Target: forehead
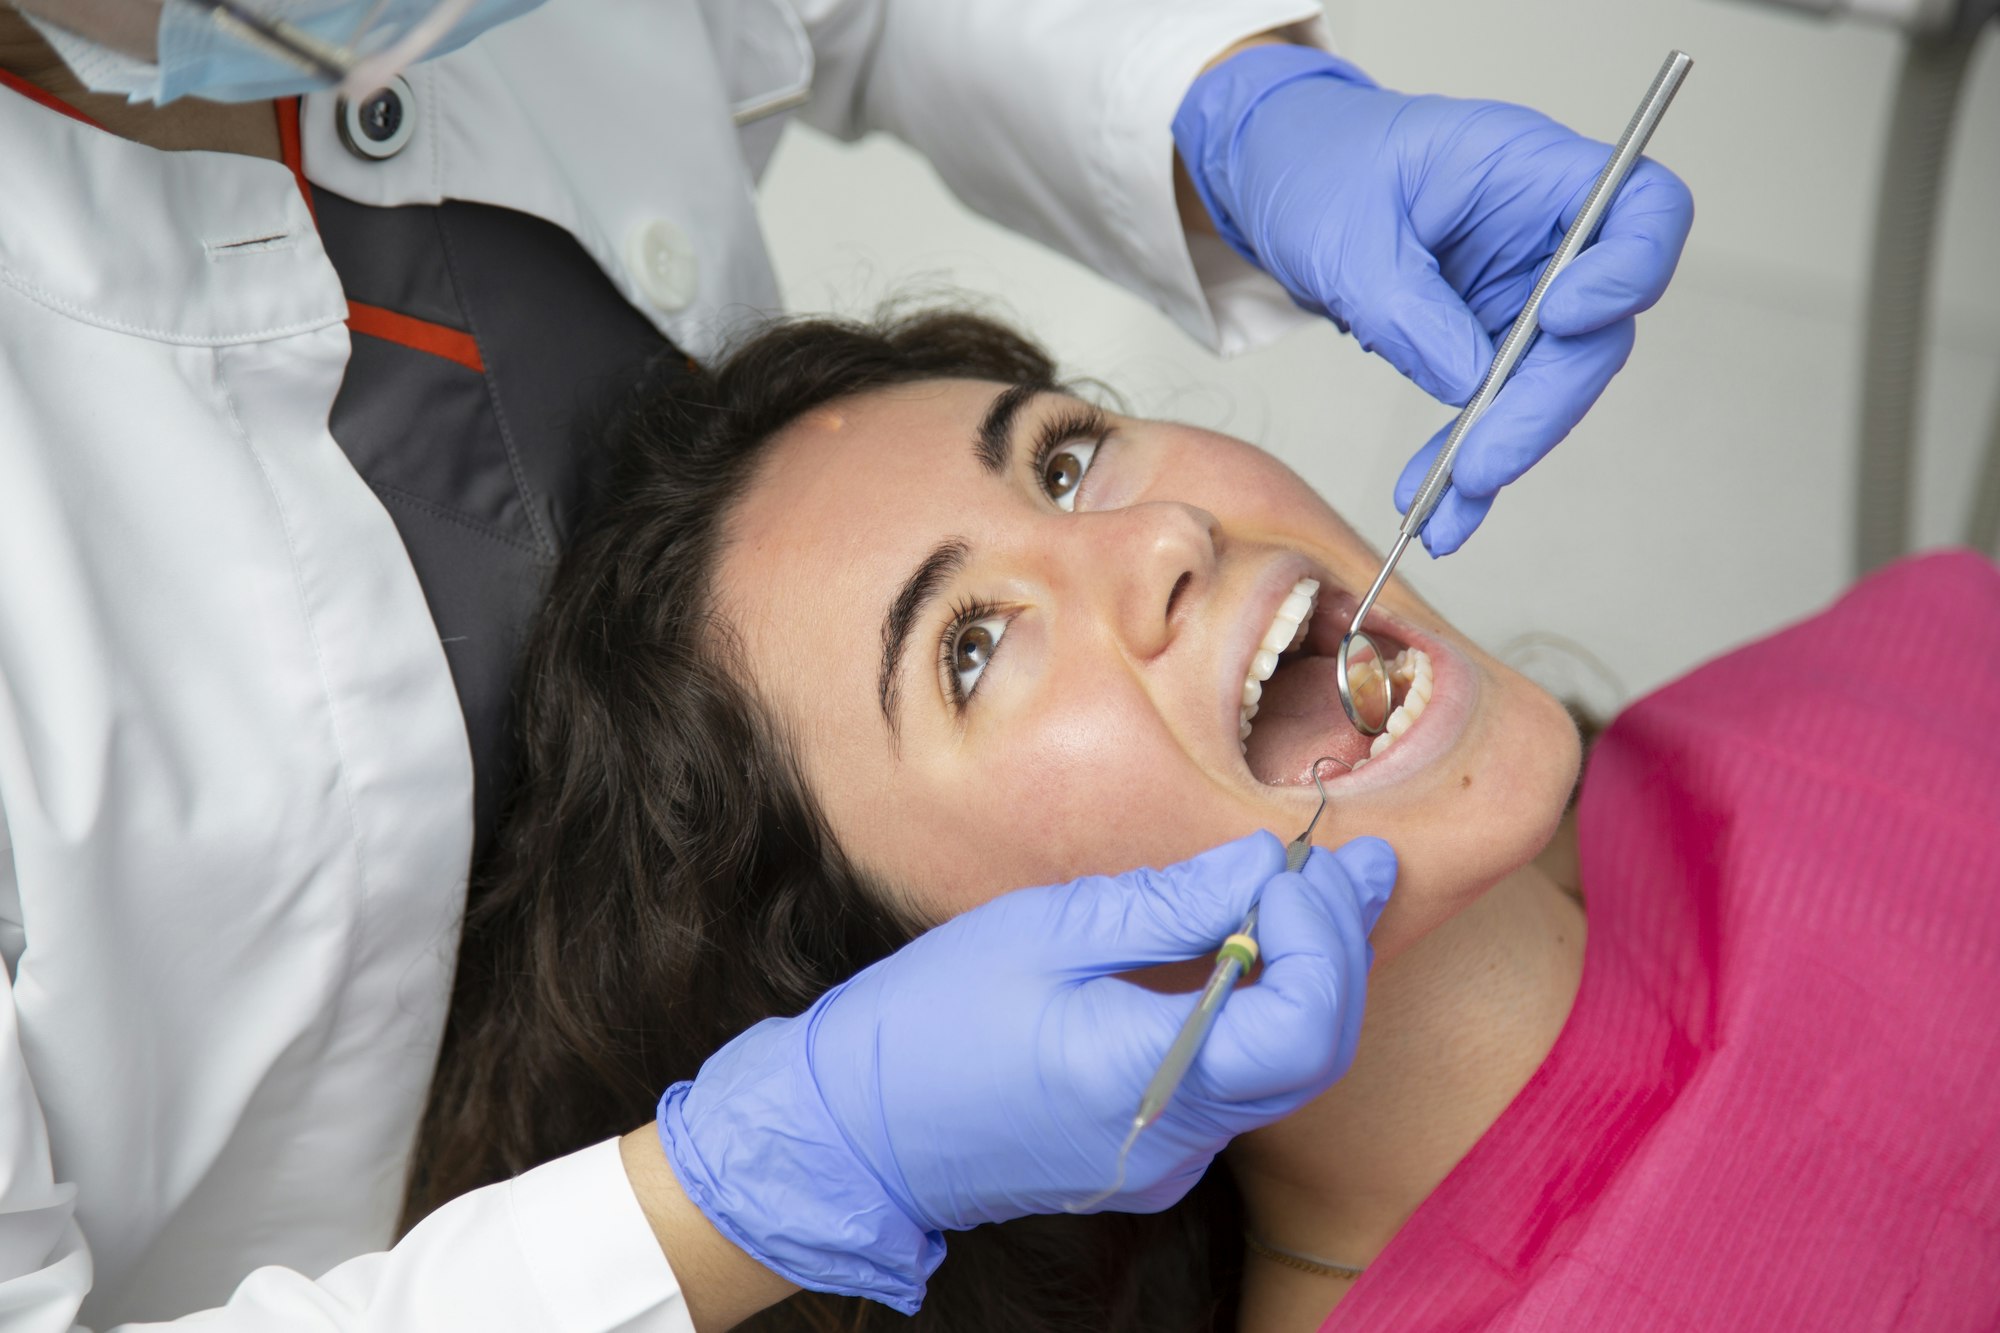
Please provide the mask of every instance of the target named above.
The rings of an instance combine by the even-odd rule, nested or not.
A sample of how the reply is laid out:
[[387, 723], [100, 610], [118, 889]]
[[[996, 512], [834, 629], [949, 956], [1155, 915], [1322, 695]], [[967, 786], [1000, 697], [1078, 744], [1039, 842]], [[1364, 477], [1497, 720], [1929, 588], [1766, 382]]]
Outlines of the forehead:
[[[948, 533], [975, 543], [1006, 514], [1008, 482], [987, 472], [975, 454], [974, 435], [988, 407], [1006, 386], [980, 381], [930, 381], [881, 390], [814, 409], [786, 427], [768, 444], [754, 479], [729, 519], [716, 581], [717, 609], [742, 640], [761, 692], [799, 719], [822, 717], [869, 697], [844, 690], [836, 701], [814, 687], [879, 661], [881, 617], [900, 582]], [[802, 710], [796, 689], [813, 689], [812, 708]]]
[[[800, 543], [826, 541], [879, 554], [904, 536], [921, 545], [925, 533], [934, 540], [947, 514], [918, 502], [951, 494], [966, 500], [969, 486], [986, 475], [974, 456], [973, 437], [982, 415], [1005, 386], [979, 381], [925, 381], [881, 390], [815, 408], [787, 426], [767, 445], [756, 474], [728, 527], [735, 553], [755, 557], [796, 551]], [[906, 547], [899, 554], [914, 559], [919, 554]]]

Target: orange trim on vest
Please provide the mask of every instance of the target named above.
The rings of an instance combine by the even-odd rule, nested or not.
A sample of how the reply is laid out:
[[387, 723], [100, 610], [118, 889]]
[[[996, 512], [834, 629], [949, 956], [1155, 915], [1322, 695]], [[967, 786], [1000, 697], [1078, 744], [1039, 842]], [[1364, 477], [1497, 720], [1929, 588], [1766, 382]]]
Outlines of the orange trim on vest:
[[[476, 340], [467, 333], [376, 306], [349, 301], [348, 325], [352, 331], [449, 359], [477, 373], [485, 373], [484, 361]], [[293, 97], [274, 101], [282, 160], [293, 174], [308, 209], [316, 224], [311, 187], [304, 175], [299, 98]], [[0, 84], [49, 109], [102, 131], [105, 127], [56, 96], [0, 68]]]
[[381, 307], [350, 301], [347, 323], [352, 331], [436, 355], [455, 362], [477, 373], [484, 373], [485, 367], [479, 345], [470, 334], [428, 321], [401, 314]]
[[[370, 304], [349, 301], [347, 323], [351, 331], [449, 359], [477, 373], [485, 373], [483, 357], [475, 339], [468, 333]], [[314, 209], [311, 184], [304, 175], [301, 127], [301, 98], [292, 97], [275, 100], [282, 160], [292, 172], [310, 213]]]
[[303, 160], [300, 124], [300, 97], [278, 98], [273, 103], [280, 143], [281, 159], [286, 167], [291, 170], [307, 208], [316, 225], [316, 212], [311, 187], [303, 172]]
[[102, 124], [68, 104], [60, 98], [3, 69], [0, 69], [0, 85], [10, 88], [40, 105], [99, 130], [106, 129]]

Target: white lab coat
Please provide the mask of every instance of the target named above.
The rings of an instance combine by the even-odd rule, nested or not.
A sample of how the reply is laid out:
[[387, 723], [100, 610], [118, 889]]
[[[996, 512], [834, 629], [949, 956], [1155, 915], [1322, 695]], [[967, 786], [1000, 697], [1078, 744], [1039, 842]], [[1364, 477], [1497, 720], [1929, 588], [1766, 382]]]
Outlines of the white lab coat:
[[[679, 1293], [608, 1142], [455, 1202], [387, 1251], [406, 1156], [444, 1015], [471, 834], [471, 770], [456, 697], [424, 599], [394, 526], [326, 428], [349, 352], [342, 292], [289, 172], [261, 159], [149, 151], [0, 91], [0, 944], [8, 1002], [0, 1005], [0, 1326], [24, 1333], [182, 1317], [217, 1329], [684, 1329]], [[1168, 120], [1199, 64], [1240, 36], [1296, 22], [1320, 41], [1314, 0], [712, 0], [557, 0], [410, 74], [418, 126], [407, 150], [385, 162], [362, 161], [338, 142], [327, 96], [303, 107], [305, 170], [315, 182], [367, 204], [481, 201], [537, 214], [570, 230], [640, 310], [687, 351], [709, 352], [741, 313], [777, 304], [754, 210], [754, 177], [775, 138], [773, 120], [739, 133], [731, 116], [811, 82], [807, 118], [842, 135], [889, 130], [924, 150], [961, 197], [1151, 298], [1197, 336], [1225, 349], [1257, 342], [1295, 318], [1274, 287], [1226, 258], [1191, 259], [1173, 215]]]

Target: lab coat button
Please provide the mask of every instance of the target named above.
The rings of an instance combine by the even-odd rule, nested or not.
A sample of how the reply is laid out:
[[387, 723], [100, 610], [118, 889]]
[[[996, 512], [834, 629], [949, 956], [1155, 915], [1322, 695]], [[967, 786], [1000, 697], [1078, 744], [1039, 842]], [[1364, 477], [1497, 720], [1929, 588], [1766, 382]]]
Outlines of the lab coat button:
[[683, 309], [694, 299], [697, 282], [697, 264], [692, 243], [681, 228], [664, 219], [653, 219], [634, 230], [628, 245], [627, 261], [643, 294], [662, 311], [672, 312]]
[[341, 140], [350, 151], [365, 159], [384, 160], [397, 155], [409, 142], [415, 129], [414, 98], [409, 85], [399, 76], [383, 87], [358, 100], [340, 99], [336, 102], [335, 115]]

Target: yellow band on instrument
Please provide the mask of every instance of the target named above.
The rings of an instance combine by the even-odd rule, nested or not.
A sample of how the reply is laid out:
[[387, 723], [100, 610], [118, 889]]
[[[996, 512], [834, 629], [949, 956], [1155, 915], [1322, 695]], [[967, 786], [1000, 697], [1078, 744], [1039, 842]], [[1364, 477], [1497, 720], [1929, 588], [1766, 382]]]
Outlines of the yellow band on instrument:
[[1217, 956], [1219, 962], [1233, 957], [1238, 960], [1246, 971], [1257, 962], [1258, 947], [1254, 938], [1246, 934], [1235, 933], [1226, 938], [1220, 947]]

